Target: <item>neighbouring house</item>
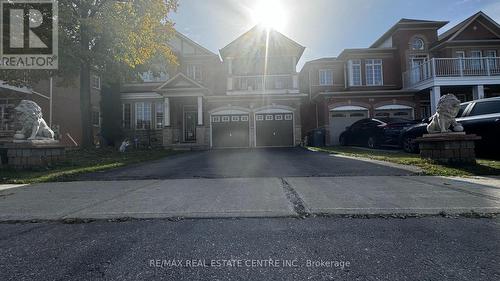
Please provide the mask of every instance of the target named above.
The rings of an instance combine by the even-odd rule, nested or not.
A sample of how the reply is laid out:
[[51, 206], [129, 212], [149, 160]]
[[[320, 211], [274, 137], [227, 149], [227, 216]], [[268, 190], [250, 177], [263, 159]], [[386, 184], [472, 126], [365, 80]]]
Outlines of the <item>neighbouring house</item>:
[[440, 35], [437, 31], [449, 22], [443, 21], [434, 21], [411, 19], [401, 19], [368, 48], [354, 49], [345, 49], [336, 57], [315, 59], [306, 63], [300, 73], [301, 92], [308, 94], [308, 102], [303, 104], [302, 111], [303, 132], [307, 133], [313, 129], [324, 128], [326, 132], [326, 143], [330, 145], [338, 144], [338, 138], [345, 128], [360, 119], [370, 117], [397, 117], [411, 119], [420, 119], [430, 116], [435, 110], [441, 94], [453, 93], [462, 101], [491, 97], [500, 95], [500, 28], [499, 24], [482, 12], [478, 12]]
[[179, 63], [178, 67], [164, 66], [165, 72], [155, 76], [150, 72], [141, 73], [142, 81], [123, 85], [121, 92], [123, 121], [123, 128], [128, 138], [138, 145], [185, 149], [268, 147], [289, 147], [298, 145], [301, 141], [301, 123], [300, 108], [302, 100], [306, 95], [299, 92], [299, 78], [295, 68], [305, 48], [277, 31], [256, 26], [219, 50], [220, 56], [212, 52], [178, 32], [169, 42], [178, 59]]
[[[73, 84], [61, 84], [63, 78], [54, 78], [41, 81], [30, 87], [18, 87], [12, 86], [0, 81], [0, 146], [2, 142], [11, 141], [15, 131], [14, 114], [14, 109], [20, 101], [24, 99], [35, 101], [42, 109], [43, 117], [56, 134], [56, 136], [65, 146], [72, 147], [81, 145], [82, 130], [80, 108], [80, 90], [78, 77]], [[92, 74], [91, 86], [92, 125], [95, 138], [98, 142], [97, 134], [99, 133], [101, 124], [100, 111], [100, 77]]]

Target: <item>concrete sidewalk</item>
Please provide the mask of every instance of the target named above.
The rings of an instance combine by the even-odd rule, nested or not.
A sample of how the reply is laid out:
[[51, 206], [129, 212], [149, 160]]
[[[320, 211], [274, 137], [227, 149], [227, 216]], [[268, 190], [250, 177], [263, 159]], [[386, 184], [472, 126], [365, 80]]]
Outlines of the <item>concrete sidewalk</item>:
[[71, 218], [91, 219], [132, 217], [137, 218], [157, 218], [180, 217], [192, 218], [205, 217], [276, 217], [304, 215], [299, 213], [344, 215], [353, 214], [437, 214], [444, 212], [453, 214], [470, 212], [485, 213], [500, 213], [500, 178], [484, 178], [470, 179], [414, 176], [359, 176], [357, 177], [298, 177], [276, 178], [187, 179], [120, 181], [96, 181], [53, 183], [48, 183], [20, 186], [0, 185], [0, 220], [55, 220]]

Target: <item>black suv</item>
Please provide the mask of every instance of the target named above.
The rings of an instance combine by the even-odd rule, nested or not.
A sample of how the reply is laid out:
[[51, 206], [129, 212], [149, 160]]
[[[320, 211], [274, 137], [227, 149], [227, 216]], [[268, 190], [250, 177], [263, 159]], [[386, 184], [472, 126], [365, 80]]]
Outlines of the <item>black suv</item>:
[[[500, 156], [500, 97], [494, 97], [462, 103], [460, 110], [457, 116], [457, 121], [463, 126], [466, 133], [471, 134], [475, 134], [483, 138], [476, 142], [476, 154], [484, 156]], [[418, 153], [418, 145], [413, 141], [418, 137], [422, 136], [423, 134], [427, 133], [426, 128], [430, 118], [424, 119], [422, 123], [413, 126], [402, 131], [400, 138], [401, 145], [406, 152]]]

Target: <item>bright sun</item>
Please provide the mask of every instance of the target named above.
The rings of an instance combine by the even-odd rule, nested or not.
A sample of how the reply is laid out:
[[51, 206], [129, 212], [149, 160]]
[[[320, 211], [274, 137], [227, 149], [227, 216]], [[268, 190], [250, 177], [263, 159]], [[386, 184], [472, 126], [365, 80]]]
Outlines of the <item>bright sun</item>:
[[252, 17], [253, 21], [257, 24], [261, 24], [267, 28], [279, 30], [283, 29], [286, 23], [286, 19], [285, 12], [283, 8], [278, 1], [270, 0], [264, 1], [259, 2], [253, 10], [252, 13]]

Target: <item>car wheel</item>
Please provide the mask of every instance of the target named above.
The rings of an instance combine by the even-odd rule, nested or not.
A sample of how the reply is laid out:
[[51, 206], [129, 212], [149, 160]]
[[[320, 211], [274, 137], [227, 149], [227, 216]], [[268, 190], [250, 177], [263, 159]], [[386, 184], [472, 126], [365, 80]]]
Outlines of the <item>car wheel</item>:
[[341, 135], [339, 138], [339, 142], [341, 146], [345, 146], [347, 145], [346, 140], [344, 135]]
[[377, 147], [376, 141], [375, 137], [372, 136], [368, 138], [367, 145], [368, 147], [373, 149]]
[[412, 138], [408, 137], [404, 137], [402, 143], [403, 149], [405, 152], [412, 153], [417, 153], [417, 147], [415, 143], [414, 143]]

